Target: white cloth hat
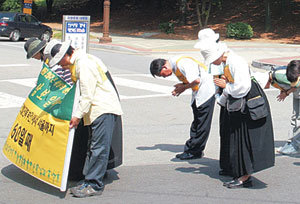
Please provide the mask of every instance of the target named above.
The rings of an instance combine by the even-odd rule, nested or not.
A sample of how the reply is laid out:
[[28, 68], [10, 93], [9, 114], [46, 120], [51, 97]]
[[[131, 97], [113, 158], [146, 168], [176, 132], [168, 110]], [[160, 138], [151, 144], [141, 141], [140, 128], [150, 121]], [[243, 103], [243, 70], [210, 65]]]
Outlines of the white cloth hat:
[[208, 65], [212, 63], [223, 55], [228, 49], [225, 43], [207, 42], [203, 42], [205, 43], [201, 43], [200, 50], [201, 53], [205, 61], [205, 64]]
[[[66, 41], [62, 43], [58, 43], [54, 45], [53, 46], [50, 52], [50, 53], [52, 57], [50, 61], [49, 62], [49, 67], [52, 67], [60, 62], [65, 55], [71, 44], [71, 41]], [[55, 54], [55, 56], [52, 56], [52, 52], [54, 47], [55, 46], [59, 44], [61, 44], [61, 46], [58, 52], [58, 53]]]
[[45, 59], [48, 59], [50, 61], [52, 59], [51, 52], [52, 49], [55, 45], [60, 43], [59, 41], [54, 39], [55, 40], [51, 40], [46, 46], [43, 53], [44, 53]]
[[194, 46], [194, 48], [200, 48], [201, 44], [206, 41], [215, 42], [219, 39], [219, 34], [214, 32], [211, 28], [207, 28], [200, 30], [198, 33], [198, 41]]

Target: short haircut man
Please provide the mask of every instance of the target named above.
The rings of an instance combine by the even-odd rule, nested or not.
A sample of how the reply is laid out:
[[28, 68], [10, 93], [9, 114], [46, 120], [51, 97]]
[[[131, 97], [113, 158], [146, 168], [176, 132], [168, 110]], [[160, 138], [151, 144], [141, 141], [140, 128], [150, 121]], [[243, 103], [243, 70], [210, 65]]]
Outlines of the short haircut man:
[[201, 63], [197, 60], [191, 57], [185, 56], [176, 56], [171, 58], [168, 60], [159, 58], [152, 61], [150, 65], [150, 72], [154, 78], [155, 76], [162, 77], [168, 77], [172, 75], [172, 73], [182, 82], [174, 85], [175, 89], [171, 92], [173, 96], [178, 96], [186, 90], [191, 88], [192, 92], [192, 99], [191, 104], [193, 111], [194, 119], [191, 125], [190, 132], [190, 138], [186, 142], [183, 153], [176, 155], [176, 158], [183, 160], [202, 158], [204, 149], [209, 135], [215, 99], [214, 95], [215, 89], [212, 76], [206, 72], [206, 66]]

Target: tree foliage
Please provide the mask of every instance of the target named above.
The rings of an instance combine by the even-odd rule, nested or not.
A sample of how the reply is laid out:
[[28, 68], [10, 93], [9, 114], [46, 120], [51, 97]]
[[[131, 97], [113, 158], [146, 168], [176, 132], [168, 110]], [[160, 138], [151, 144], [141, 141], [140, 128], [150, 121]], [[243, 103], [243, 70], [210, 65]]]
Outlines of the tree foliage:
[[21, 12], [22, 8], [22, 1], [18, 0], [6, 0], [2, 3], [1, 10], [5, 11], [20, 12]]
[[231, 23], [226, 26], [227, 30], [226, 31], [226, 36], [230, 38], [245, 39], [249, 39], [253, 37], [253, 30], [251, 26], [249, 24], [241, 22], [236, 22], [238, 23]]
[[[111, 4], [111, 11], [125, 11], [133, 15], [140, 12], [154, 12], [145, 16], [150, 18], [145, 20], [152, 21], [151, 16], [159, 17], [161, 21], [157, 23], [157, 27], [160, 23], [173, 21], [175, 27], [179, 25], [193, 25], [198, 24], [200, 29], [205, 27], [212, 22], [211, 16], [219, 16], [224, 15], [222, 8], [224, 6], [232, 4], [239, 5], [240, 0], [233, 0], [229, 1], [219, 0], [110, 0]], [[34, 8], [39, 11], [36, 14], [33, 7], [33, 13], [39, 17], [49, 17], [56, 16], [56, 19], [61, 19], [61, 15], [71, 15], [73, 14], [88, 15], [96, 14], [102, 18], [103, 6], [104, 0], [39, 0], [39, 2], [43, 1], [46, 6], [42, 8], [41, 4], [38, 4], [40, 8]], [[287, 19], [295, 9], [295, 5], [300, 3], [299, 1], [293, 0], [248, 0], [249, 4], [256, 4], [258, 9], [265, 8], [261, 14], [260, 19], [265, 21], [265, 31], [268, 32], [275, 28], [271, 25], [281, 19]], [[23, 0], [0, 0], [1, 10], [8, 11], [21, 11]], [[249, 11], [240, 11], [240, 14], [246, 13]]]
[[49, 14], [53, 13], [52, 12], [52, 9], [54, 1], [55, 0], [46, 0], [47, 12]]
[[5, 0], [0, 0], [0, 8], [1, 8], [3, 3]]

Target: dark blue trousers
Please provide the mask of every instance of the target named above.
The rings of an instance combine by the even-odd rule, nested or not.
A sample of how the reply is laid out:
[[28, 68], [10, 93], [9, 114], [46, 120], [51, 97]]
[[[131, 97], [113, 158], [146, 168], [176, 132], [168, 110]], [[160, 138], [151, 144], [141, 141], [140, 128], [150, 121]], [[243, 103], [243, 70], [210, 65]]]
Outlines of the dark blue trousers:
[[191, 125], [190, 132], [190, 137], [186, 142], [184, 149], [185, 152], [190, 153], [197, 156], [201, 156], [206, 144], [210, 131], [215, 101], [215, 97], [213, 96], [203, 104], [198, 107], [196, 107], [196, 102], [194, 101], [192, 105], [194, 119]]
[[88, 181], [92, 184], [93, 188], [98, 189], [103, 187], [103, 183], [102, 180], [107, 168], [108, 161], [110, 150], [110, 146], [111, 144], [113, 131], [117, 115], [111, 114], [103, 114], [96, 119], [90, 126], [90, 131], [91, 131], [88, 142], [88, 149], [83, 171], [84, 176], [86, 181]]

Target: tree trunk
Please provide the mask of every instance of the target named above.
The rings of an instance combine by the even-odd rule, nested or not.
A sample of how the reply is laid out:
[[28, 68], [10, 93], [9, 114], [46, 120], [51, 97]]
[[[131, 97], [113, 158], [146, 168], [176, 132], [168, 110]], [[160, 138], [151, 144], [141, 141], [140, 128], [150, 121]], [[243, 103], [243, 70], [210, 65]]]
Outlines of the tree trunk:
[[211, 0], [201, 0], [201, 12], [200, 9], [199, 0], [195, 0], [196, 5], [196, 9], [198, 20], [199, 25], [200, 29], [207, 26], [209, 17], [210, 16], [211, 6]]
[[290, 4], [291, 4], [290, 0], [281, 0], [281, 16], [285, 17], [289, 13], [291, 8], [290, 9]]
[[[204, 5], [205, 7], [208, 6], [206, 9], [205, 14], [205, 20], [204, 27], [206, 27], [208, 22], [208, 19], [210, 15], [211, 5], [211, 1], [209, 0], [207, 1], [206, 1]], [[209, 5], [206, 5], [207, 4]]]
[[269, 32], [271, 29], [271, 13], [270, 4], [270, 0], [264, 0], [265, 2], [265, 32]]
[[201, 12], [200, 11], [199, 0], [195, 0], [196, 5], [196, 9], [198, 20], [198, 22], [200, 29], [203, 27], [202, 23]]
[[187, 17], [187, 0], [180, 0], [180, 8], [181, 14], [180, 21], [182, 25], [186, 25], [187, 21], [186, 19]]
[[47, 9], [47, 13], [50, 14], [52, 13], [52, 9], [53, 3], [54, 0], [46, 0]]

